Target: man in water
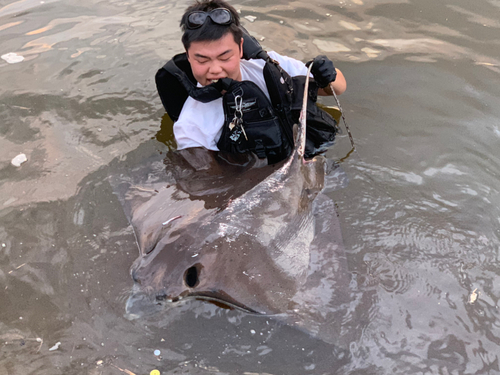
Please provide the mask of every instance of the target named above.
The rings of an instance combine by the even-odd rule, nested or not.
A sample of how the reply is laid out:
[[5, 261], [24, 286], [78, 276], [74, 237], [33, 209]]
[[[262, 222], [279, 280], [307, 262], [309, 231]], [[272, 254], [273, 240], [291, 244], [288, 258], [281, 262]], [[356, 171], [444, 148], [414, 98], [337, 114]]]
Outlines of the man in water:
[[[266, 53], [255, 40], [240, 25], [239, 16], [235, 9], [223, 0], [202, 0], [190, 6], [183, 15], [180, 25], [184, 33], [181, 39], [187, 52], [176, 56], [158, 71], [156, 78], [157, 87], [164, 106], [174, 122], [174, 134], [179, 150], [194, 147], [203, 147], [209, 150], [237, 153], [254, 152], [260, 158], [268, 157], [269, 164], [286, 158], [293, 147], [292, 127], [297, 121], [301, 103], [307, 66], [300, 61], [272, 52]], [[333, 118], [315, 106], [316, 92], [313, 92], [307, 120], [307, 141], [306, 156], [311, 156], [322, 150], [322, 145], [332, 143], [336, 130]], [[332, 95], [332, 89], [338, 94], [344, 93], [347, 84], [343, 75], [326, 56], [318, 56], [312, 62], [312, 73], [319, 95]]]

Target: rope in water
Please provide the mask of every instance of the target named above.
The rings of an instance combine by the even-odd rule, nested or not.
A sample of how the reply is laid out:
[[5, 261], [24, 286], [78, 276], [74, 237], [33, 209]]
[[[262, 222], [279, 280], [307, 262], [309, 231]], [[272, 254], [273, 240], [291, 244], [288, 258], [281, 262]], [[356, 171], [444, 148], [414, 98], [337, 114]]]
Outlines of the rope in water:
[[344, 125], [348, 134], [351, 144], [353, 151], [355, 148], [354, 141], [352, 135], [348, 126], [345, 119], [344, 112], [341, 106], [337, 96], [334, 89], [332, 81], [330, 84], [330, 88], [338, 106], [341, 113], [341, 116], [344, 123]]

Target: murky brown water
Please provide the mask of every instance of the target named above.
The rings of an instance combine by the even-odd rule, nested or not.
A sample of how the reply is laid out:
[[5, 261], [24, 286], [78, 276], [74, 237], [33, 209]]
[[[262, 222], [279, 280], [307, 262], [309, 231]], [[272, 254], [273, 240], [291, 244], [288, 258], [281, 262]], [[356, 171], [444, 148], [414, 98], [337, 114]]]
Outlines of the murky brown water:
[[[124, 305], [132, 284], [128, 269], [137, 255], [134, 238], [120, 205], [105, 178], [113, 171], [167, 149], [155, 139], [164, 112], [155, 91], [154, 72], [173, 54], [181, 51], [178, 21], [188, 2], [5, 0], [0, 3], [0, 55], [15, 52], [25, 60], [12, 65], [0, 59], [0, 374], [120, 374], [126, 371], [144, 375], [156, 368], [163, 374], [255, 373], [282, 374], [500, 374], [500, 320], [499, 187], [500, 91], [500, 4], [499, 0], [331, 1], [249, 1], [232, 3], [245, 15], [257, 18], [243, 23], [267, 48], [304, 60], [323, 52], [330, 56], [348, 79], [348, 90], [341, 98], [358, 150], [340, 164], [350, 180], [346, 188], [329, 193], [338, 206], [357, 306], [344, 324], [360, 332], [361, 339], [350, 344], [350, 358], [340, 358], [334, 347], [281, 323], [198, 302], [183, 305], [151, 321], [128, 321], [124, 316]], [[345, 134], [328, 154], [333, 161], [344, 158], [350, 147]], [[23, 151], [29, 160], [18, 169], [9, 164], [12, 158]], [[470, 296], [477, 287], [477, 301], [469, 303]], [[154, 357], [153, 350], [161, 350], [161, 359]]]

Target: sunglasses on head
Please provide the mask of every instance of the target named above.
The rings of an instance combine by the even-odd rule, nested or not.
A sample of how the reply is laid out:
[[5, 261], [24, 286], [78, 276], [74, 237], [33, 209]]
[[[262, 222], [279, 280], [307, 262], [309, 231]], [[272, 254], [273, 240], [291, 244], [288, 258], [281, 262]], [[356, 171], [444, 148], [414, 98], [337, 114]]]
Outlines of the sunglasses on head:
[[233, 21], [232, 16], [229, 10], [225, 8], [217, 8], [208, 12], [202, 11], [194, 11], [189, 14], [187, 18], [187, 23], [186, 25], [188, 29], [196, 29], [202, 26], [206, 21], [208, 16], [215, 23], [221, 25], [229, 25]]

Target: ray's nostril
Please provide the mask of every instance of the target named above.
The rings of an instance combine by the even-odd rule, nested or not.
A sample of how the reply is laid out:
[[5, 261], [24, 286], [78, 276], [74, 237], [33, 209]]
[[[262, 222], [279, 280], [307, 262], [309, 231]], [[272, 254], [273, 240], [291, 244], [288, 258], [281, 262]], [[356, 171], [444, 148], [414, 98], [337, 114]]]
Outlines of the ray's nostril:
[[199, 275], [198, 268], [196, 265], [187, 269], [184, 276], [184, 280], [187, 286], [191, 288], [193, 288], [198, 285], [199, 281]]

